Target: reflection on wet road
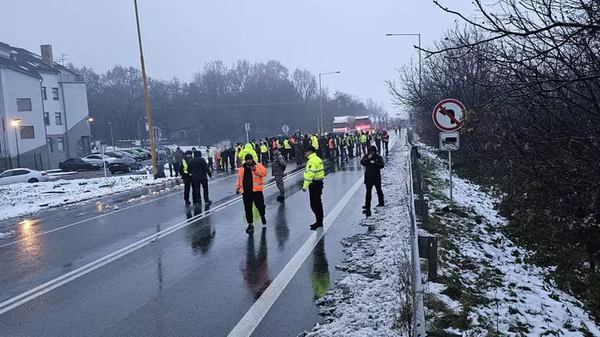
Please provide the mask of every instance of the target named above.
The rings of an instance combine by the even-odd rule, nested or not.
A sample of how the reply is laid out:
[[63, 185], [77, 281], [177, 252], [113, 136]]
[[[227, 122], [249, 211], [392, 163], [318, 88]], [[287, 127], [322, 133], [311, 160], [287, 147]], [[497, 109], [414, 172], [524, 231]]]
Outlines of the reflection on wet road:
[[311, 280], [313, 288], [314, 296], [315, 300], [324, 296], [330, 288], [331, 284], [329, 269], [327, 258], [325, 252], [325, 237], [322, 237], [317, 244], [313, 250], [313, 268], [311, 276]]
[[246, 244], [246, 259], [245, 264], [241, 269], [244, 281], [247, 287], [254, 299], [258, 299], [271, 283], [271, 278], [269, 273], [268, 258], [268, 253], [266, 235], [266, 227], [261, 231], [258, 250], [255, 249], [255, 235], [249, 235]]

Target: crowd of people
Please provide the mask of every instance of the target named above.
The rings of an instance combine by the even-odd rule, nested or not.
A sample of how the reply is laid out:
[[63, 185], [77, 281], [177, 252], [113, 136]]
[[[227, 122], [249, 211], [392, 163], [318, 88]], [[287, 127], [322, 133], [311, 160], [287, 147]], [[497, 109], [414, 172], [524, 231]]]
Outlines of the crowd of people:
[[[384, 206], [380, 172], [384, 165], [382, 154], [388, 157], [390, 136], [386, 130], [374, 130], [340, 134], [309, 135], [297, 133], [290, 136], [265, 138], [260, 140], [253, 140], [243, 145], [241, 143], [223, 148], [206, 147], [204, 159], [201, 151], [194, 149], [184, 152], [179, 148], [171, 154], [170, 161], [174, 168], [175, 176], [181, 175], [184, 185], [184, 201], [187, 206], [201, 204], [201, 188], [206, 205], [210, 205], [208, 181], [214, 171], [221, 172], [238, 172], [234, 191], [242, 196], [247, 224], [246, 233], [253, 233], [255, 219], [260, 218], [262, 224], [266, 226], [265, 207], [263, 192], [265, 178], [268, 174], [267, 167], [271, 167], [271, 172], [279, 192], [277, 202], [285, 202], [285, 191], [283, 180], [288, 162], [293, 161], [299, 166], [305, 163], [303, 190], [309, 192], [310, 206], [317, 220], [310, 227], [313, 231], [323, 226], [323, 207], [321, 197], [323, 189], [325, 173], [323, 159], [334, 161], [347, 162], [353, 158], [361, 158], [361, 163], [365, 168], [365, 180], [366, 192], [363, 213], [367, 216], [371, 216], [371, 191], [375, 186], [378, 196], [378, 206]], [[190, 190], [193, 197], [190, 202]], [[393, 129], [398, 134], [399, 128]]]

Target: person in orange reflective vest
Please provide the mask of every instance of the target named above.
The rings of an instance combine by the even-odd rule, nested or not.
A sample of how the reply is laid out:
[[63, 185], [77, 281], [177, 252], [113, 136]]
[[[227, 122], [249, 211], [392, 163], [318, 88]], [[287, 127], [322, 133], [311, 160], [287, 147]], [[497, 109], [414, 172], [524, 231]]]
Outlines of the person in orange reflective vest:
[[248, 225], [246, 229], [246, 233], [250, 234], [254, 232], [253, 205], [255, 205], [259, 213], [263, 225], [266, 225], [265, 206], [263, 193], [264, 183], [264, 179], [267, 175], [267, 169], [261, 164], [256, 162], [252, 154], [249, 153], [244, 156], [244, 162], [238, 171], [236, 183], [236, 194], [242, 193], [245, 214]]

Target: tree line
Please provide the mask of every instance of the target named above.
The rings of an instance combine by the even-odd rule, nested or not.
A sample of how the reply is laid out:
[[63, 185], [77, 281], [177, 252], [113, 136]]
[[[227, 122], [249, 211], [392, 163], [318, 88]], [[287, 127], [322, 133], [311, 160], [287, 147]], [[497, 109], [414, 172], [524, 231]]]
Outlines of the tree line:
[[509, 232], [536, 252], [535, 258], [539, 264], [556, 267], [552, 277], [558, 284], [583, 300], [596, 316], [600, 317], [600, 2], [593, 0], [501, 0], [492, 3], [474, 0], [478, 15], [470, 17], [434, 2], [444, 11], [456, 16], [462, 22], [441, 37], [431, 48], [423, 49], [426, 55], [422, 68], [422, 82], [419, 82], [419, 68], [406, 67], [400, 71], [399, 80], [387, 83], [397, 103], [407, 106], [418, 131], [424, 141], [433, 145], [437, 144], [438, 132], [431, 121], [431, 112], [436, 103], [445, 98], [457, 98], [467, 105], [466, 119], [461, 134], [461, 150], [456, 153], [460, 173], [502, 191], [501, 211], [510, 221]]
[[[250, 138], [282, 134], [282, 125], [288, 125], [291, 133], [297, 130], [308, 133], [317, 131], [320, 108], [318, 84], [314, 74], [306, 70], [296, 68], [292, 73], [278, 61], [269, 61], [265, 63], [253, 63], [241, 59], [229, 67], [218, 61], [207, 63], [202, 70], [196, 73], [189, 83], [178, 79], [166, 80], [149, 79], [149, 85], [154, 125], [160, 127], [163, 136], [181, 144], [212, 144], [223, 141], [245, 141], [244, 123], [251, 123]], [[110, 142], [112, 129], [114, 140], [133, 140], [145, 135], [145, 112], [141, 72], [135, 67], [116, 66], [102, 74], [86, 67], [73, 69], [81, 74], [87, 84], [90, 115], [94, 120], [91, 125], [93, 138]], [[381, 106], [369, 99], [365, 103], [350, 94], [338, 91], [332, 94], [323, 87], [324, 130], [332, 130], [333, 116], [344, 115], [364, 115], [369, 114], [385, 116], [385, 112]]]

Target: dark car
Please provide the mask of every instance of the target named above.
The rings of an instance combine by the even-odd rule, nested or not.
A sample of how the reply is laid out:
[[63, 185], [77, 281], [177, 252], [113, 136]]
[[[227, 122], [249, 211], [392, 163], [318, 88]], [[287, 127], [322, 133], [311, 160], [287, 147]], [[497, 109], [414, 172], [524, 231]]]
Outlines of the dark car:
[[97, 170], [100, 168], [99, 167], [90, 163], [79, 158], [70, 158], [72, 159], [67, 159], [67, 160], [60, 163], [59, 164], [59, 168], [64, 171], [78, 171]]
[[108, 165], [108, 168], [111, 173], [111, 174], [122, 173], [127, 173], [131, 171], [131, 169], [130, 165], [127, 164], [122, 162], [116, 162]]
[[133, 170], [137, 170], [141, 169], [142, 165], [138, 163], [134, 163], [132, 164], [117, 160], [117, 161], [113, 162], [108, 165], [108, 168], [111, 173], [111, 174], [122, 173], [128, 173], [132, 171]]

